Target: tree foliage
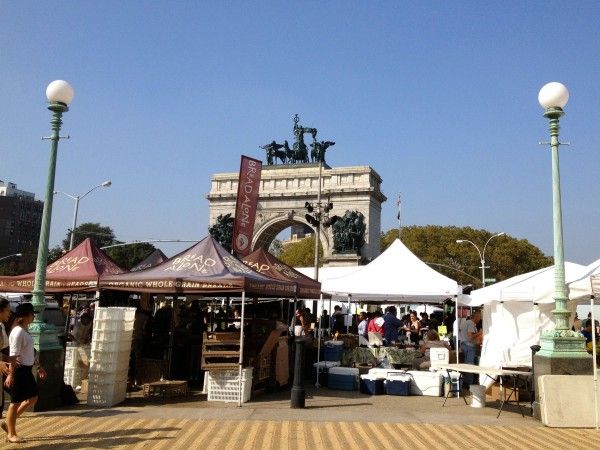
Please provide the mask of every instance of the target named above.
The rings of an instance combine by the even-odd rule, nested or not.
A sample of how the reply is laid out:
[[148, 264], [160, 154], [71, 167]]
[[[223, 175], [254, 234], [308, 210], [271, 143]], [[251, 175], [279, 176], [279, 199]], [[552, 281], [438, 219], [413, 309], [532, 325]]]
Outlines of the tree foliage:
[[[134, 244], [107, 249], [106, 252], [117, 264], [124, 268], [129, 269], [137, 264], [150, 255], [156, 249], [152, 244], [146, 243]], [[102, 225], [99, 223], [84, 223], [75, 228], [74, 248], [89, 236], [95, 243], [100, 248], [120, 243], [111, 227]], [[70, 243], [70, 231], [68, 231], [66, 237], [62, 242], [63, 246], [63, 250], [68, 250]], [[52, 249], [54, 260], [62, 255], [57, 252], [61, 251], [60, 247]], [[48, 262], [51, 261], [49, 256]]]
[[[100, 247], [112, 245], [118, 242], [112, 228], [108, 226], [104, 226], [99, 223], [93, 223], [83, 223], [75, 228], [75, 235], [73, 249], [87, 238], [92, 238], [96, 244]], [[70, 243], [71, 233], [72, 232], [68, 231], [66, 237], [62, 242], [64, 250], [68, 250]]]
[[209, 227], [208, 231], [210, 235], [230, 253], [232, 249], [232, 242], [234, 223], [234, 218], [231, 213], [226, 214], [218, 216], [215, 224]]
[[[310, 267], [314, 266], [314, 254], [315, 238], [311, 236], [302, 239], [297, 242], [291, 243], [283, 246], [280, 255], [277, 257], [286, 264], [293, 267]], [[322, 246], [319, 244], [319, 255], [322, 256], [323, 254]]]
[[110, 257], [123, 268], [130, 269], [142, 261], [155, 251], [156, 249], [151, 243], [141, 243], [139, 244], [133, 244], [125, 246], [121, 246], [108, 249], [105, 250], [109, 257]]
[[282, 242], [278, 239], [274, 239], [270, 245], [268, 251], [272, 254], [277, 257], [279, 257], [283, 251], [283, 246]]
[[[467, 242], [458, 244], [456, 240], [470, 240], [482, 251], [485, 244], [494, 233], [486, 230], [479, 230], [468, 227], [444, 226], [427, 225], [402, 227], [401, 240], [415, 255], [425, 262], [430, 263], [432, 268], [457, 281], [461, 284], [473, 284], [477, 287], [481, 286], [481, 267], [480, 257], [475, 247]], [[524, 239], [519, 239], [505, 235], [494, 238], [490, 241], [485, 251], [486, 278], [494, 278], [498, 281], [554, 264], [552, 258], [544, 255], [541, 250]], [[386, 249], [398, 236], [398, 229], [393, 229], [381, 234], [380, 242], [382, 251]]]

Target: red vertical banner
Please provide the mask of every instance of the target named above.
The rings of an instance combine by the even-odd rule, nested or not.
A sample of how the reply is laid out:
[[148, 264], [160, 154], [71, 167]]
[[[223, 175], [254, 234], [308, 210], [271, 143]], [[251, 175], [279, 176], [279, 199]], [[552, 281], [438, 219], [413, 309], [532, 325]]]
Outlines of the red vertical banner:
[[232, 241], [232, 247], [235, 255], [242, 258], [251, 252], [251, 246], [259, 193], [262, 165], [261, 161], [242, 155], [240, 168], [233, 235]]

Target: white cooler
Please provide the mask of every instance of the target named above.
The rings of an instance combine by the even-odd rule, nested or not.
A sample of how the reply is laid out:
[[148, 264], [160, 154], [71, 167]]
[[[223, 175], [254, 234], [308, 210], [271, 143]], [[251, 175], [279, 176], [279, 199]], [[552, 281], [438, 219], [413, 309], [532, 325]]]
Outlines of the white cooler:
[[372, 369], [369, 369], [368, 374], [370, 376], [387, 378], [388, 374], [392, 374], [396, 375], [403, 374], [406, 372], [395, 369], [374, 368], [370, 368]]
[[443, 395], [443, 377], [441, 372], [420, 371], [409, 371], [407, 372], [411, 377], [411, 395], [435, 396], [438, 397]]

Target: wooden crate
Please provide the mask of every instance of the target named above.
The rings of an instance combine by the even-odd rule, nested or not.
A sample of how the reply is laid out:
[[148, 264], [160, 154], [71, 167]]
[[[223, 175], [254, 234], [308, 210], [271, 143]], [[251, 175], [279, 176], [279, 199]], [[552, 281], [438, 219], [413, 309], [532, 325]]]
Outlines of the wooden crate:
[[203, 370], [226, 369], [234, 369], [238, 367], [240, 354], [240, 333], [213, 333], [209, 334], [205, 333], [203, 341], [201, 360], [201, 367]]

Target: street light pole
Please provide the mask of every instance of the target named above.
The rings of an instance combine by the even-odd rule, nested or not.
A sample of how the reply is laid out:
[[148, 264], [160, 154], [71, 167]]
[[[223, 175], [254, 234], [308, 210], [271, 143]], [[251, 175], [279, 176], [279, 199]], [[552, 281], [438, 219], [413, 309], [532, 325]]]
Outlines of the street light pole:
[[469, 240], [456, 240], [456, 243], [460, 244], [465, 243], [469, 243], [474, 246], [478, 253], [480, 258], [481, 279], [482, 287], [486, 287], [485, 271], [486, 267], [485, 262], [485, 252], [488, 245], [490, 241], [494, 238], [505, 235], [504, 231], [491, 236], [486, 242], [483, 248], [483, 253], [476, 244]]
[[20, 253], [15, 253], [17, 254], [13, 254], [2, 257], [0, 257], [0, 261], [12, 258], [17, 258], [22, 256], [22, 254]]
[[537, 379], [544, 375], [587, 374], [595, 369], [595, 361], [587, 354], [585, 339], [580, 332], [569, 329], [570, 312], [567, 308], [568, 294], [565, 278], [562, 216], [560, 184], [559, 155], [559, 120], [564, 114], [563, 108], [568, 103], [569, 93], [563, 83], [551, 82], [542, 87], [538, 95], [538, 101], [544, 109], [544, 116], [549, 120], [550, 142], [545, 143], [551, 146], [552, 175], [553, 225], [554, 260], [555, 278], [555, 308], [552, 312], [555, 322], [555, 330], [545, 330], [540, 337], [540, 350], [532, 357], [535, 370], [534, 386], [535, 390], [535, 400], [533, 404], [534, 417], [541, 418], [541, 407]]
[[549, 120], [550, 142], [546, 143], [551, 146], [553, 218], [553, 236], [554, 252], [555, 290], [554, 296], [555, 308], [552, 312], [555, 320], [555, 330], [542, 336], [541, 349], [538, 355], [543, 356], [552, 356], [565, 355], [565, 351], [576, 352], [579, 345], [569, 345], [570, 348], [561, 348], [565, 343], [561, 342], [561, 338], [573, 338], [581, 341], [581, 348], [585, 351], [585, 341], [580, 339], [581, 335], [578, 331], [572, 332], [569, 328], [569, 319], [571, 314], [567, 307], [568, 297], [565, 273], [562, 214], [559, 157], [559, 120], [564, 114], [563, 108], [568, 103], [569, 93], [566, 87], [562, 83], [553, 82], [543, 86], [538, 95], [538, 101], [544, 109], [544, 116]]
[[113, 183], [109, 180], [107, 180], [102, 183], [93, 187], [84, 194], [79, 196], [75, 196], [61, 191], [54, 191], [54, 194], [60, 193], [74, 200], [75, 204], [73, 219], [70, 236], [70, 240], [69, 251], [73, 250], [74, 244], [75, 230], [77, 225], [77, 221], [79, 204], [80, 200], [85, 197], [93, 191], [101, 187], [110, 187]]
[[49, 84], [46, 90], [46, 95], [49, 102], [48, 109], [53, 113], [51, 123], [51, 146], [48, 175], [39, 241], [32, 301], [35, 312], [35, 318], [29, 329], [40, 356], [40, 361], [49, 376], [40, 388], [41, 392], [40, 401], [36, 406], [36, 410], [51, 408], [60, 404], [60, 395], [62, 376], [62, 348], [58, 340], [57, 330], [53, 325], [44, 323], [42, 319], [42, 315], [45, 308], [45, 290], [48, 247], [53, 201], [58, 142], [61, 138], [59, 133], [62, 123], [62, 114], [68, 111], [68, 106], [72, 100], [75, 93], [67, 81], [57, 80]]

